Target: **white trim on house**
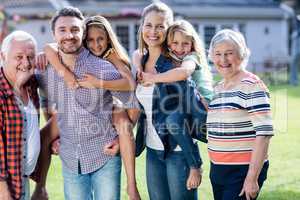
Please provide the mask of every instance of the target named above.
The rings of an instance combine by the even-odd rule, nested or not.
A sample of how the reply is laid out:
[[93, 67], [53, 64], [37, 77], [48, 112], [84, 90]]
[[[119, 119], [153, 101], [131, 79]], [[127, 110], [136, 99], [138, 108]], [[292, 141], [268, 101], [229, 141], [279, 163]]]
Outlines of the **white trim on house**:
[[195, 6], [191, 7], [183, 6], [175, 6], [171, 8], [173, 8], [175, 12], [179, 14], [180, 15], [186, 16], [190, 18], [213, 18], [211, 19], [220, 18], [225, 18], [223, 19], [230, 18], [240, 19], [259, 18], [272, 18], [272, 19], [276, 18], [281, 19], [284, 15], [284, 10], [279, 7], [250, 7], [224, 6], [220, 7], [216, 6]]

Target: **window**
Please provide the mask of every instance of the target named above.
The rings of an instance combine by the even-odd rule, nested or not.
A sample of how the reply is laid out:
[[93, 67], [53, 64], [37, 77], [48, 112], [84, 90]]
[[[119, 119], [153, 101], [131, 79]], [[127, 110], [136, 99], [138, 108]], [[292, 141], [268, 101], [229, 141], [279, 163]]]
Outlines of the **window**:
[[194, 23], [192, 24], [196, 32], [198, 33], [199, 29], [199, 25]]
[[246, 27], [245, 24], [241, 24], [243, 23], [239, 24], [238, 23], [238, 28], [240, 32], [244, 35], [245, 35], [246, 31], [246, 29], [245, 31]]
[[46, 28], [43, 24], [40, 28], [40, 30], [41, 34], [45, 34], [46, 32]]
[[138, 36], [139, 24], [135, 24], [135, 27], [134, 30], [135, 28], [134, 33], [135, 33], [135, 37], [134, 37], [136, 42], [135, 43], [135, 49], [139, 48], [138, 47]]
[[116, 33], [121, 43], [126, 50], [129, 51], [129, 27], [126, 25], [117, 25], [116, 28]]
[[214, 35], [215, 35], [216, 31], [216, 27], [212, 25], [208, 25], [210, 26], [205, 26], [204, 29], [204, 39], [205, 47], [208, 48], [211, 40]]
[[238, 28], [239, 32], [241, 32], [245, 38], [245, 40], [247, 40], [246, 33], [246, 25], [242, 23], [240, 23], [239, 25], [238, 23]]
[[233, 29], [233, 25], [231, 24], [223, 24], [222, 26], [221, 24], [221, 29]]

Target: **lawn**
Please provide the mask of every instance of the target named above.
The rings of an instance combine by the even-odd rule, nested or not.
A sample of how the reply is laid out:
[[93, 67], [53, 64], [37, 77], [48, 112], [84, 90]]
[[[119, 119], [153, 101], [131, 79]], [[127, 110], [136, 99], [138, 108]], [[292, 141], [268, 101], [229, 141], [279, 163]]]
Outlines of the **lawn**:
[[[282, 86], [270, 87], [271, 91], [271, 99], [275, 132], [276, 136], [272, 138], [269, 152], [270, 164], [269, 174], [259, 198], [261, 200], [300, 200], [300, 172], [299, 168], [300, 164], [300, 155], [299, 151], [300, 139], [300, 113], [298, 110], [300, 106], [300, 87], [292, 87], [285, 85]], [[58, 157], [54, 156], [48, 177], [47, 187], [49, 194], [51, 200], [63, 200], [63, 183], [61, 173], [61, 165]], [[204, 176], [203, 181], [199, 189], [199, 197], [203, 200], [213, 200], [208, 174], [209, 170], [209, 164], [205, 145], [200, 146], [204, 162]], [[142, 199], [148, 199], [145, 177], [145, 164], [144, 155], [143, 155], [137, 159], [137, 176], [138, 186]], [[124, 172], [122, 174], [122, 199], [127, 199], [126, 192], [126, 178]]]

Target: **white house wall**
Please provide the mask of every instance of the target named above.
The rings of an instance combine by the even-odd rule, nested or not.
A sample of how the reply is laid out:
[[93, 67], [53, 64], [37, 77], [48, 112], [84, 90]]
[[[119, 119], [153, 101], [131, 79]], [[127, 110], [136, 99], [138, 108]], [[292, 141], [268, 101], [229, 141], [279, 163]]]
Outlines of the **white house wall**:
[[[199, 35], [203, 38], [204, 31], [204, 27], [208, 25], [215, 25], [217, 30], [217, 31], [221, 29], [221, 25], [228, 24], [232, 24], [234, 29], [238, 29], [238, 24], [245, 24], [245, 34], [248, 45], [251, 49], [252, 55], [250, 59], [251, 66], [253, 66], [257, 68], [261, 67], [265, 59], [272, 58], [285, 60], [288, 56], [288, 25], [286, 20], [262, 20], [256, 19], [252, 20], [238, 19], [224, 19], [220, 20], [214, 19], [189, 19], [190, 22], [198, 25], [198, 29]], [[53, 42], [52, 35], [49, 23], [49, 20], [30, 20], [30, 21], [17, 24], [15, 28], [26, 31], [30, 33], [37, 39], [38, 43], [38, 50], [42, 50], [43, 47], [46, 42]], [[135, 25], [139, 23], [139, 21], [134, 19], [124, 19], [120, 20], [110, 20], [114, 29], [119, 25], [129, 25], [129, 55], [135, 49], [136, 45]], [[267, 27], [269, 30], [269, 34], [265, 35], [265, 30]], [[44, 33], [41, 32], [43, 25], [45, 29]]]
[[[288, 56], [288, 39], [287, 26], [286, 21], [274, 20], [248, 20], [246, 27], [246, 36], [248, 45], [251, 50], [251, 57], [250, 61], [254, 66], [258, 67], [263, 64], [266, 59], [270, 59], [274, 61], [279, 60], [286, 60]], [[269, 29], [268, 34], [265, 33], [266, 29]]]
[[[29, 20], [26, 22], [22, 22], [15, 25], [15, 30], [22, 30], [27, 32], [33, 35], [37, 41], [38, 45], [38, 51], [41, 51], [43, 48], [45, 43], [50, 42], [54, 41], [53, 40], [52, 34], [50, 26], [50, 21], [48, 20]], [[43, 33], [41, 32], [43, 26], [45, 28], [45, 32]]]
[[[276, 61], [282, 62], [287, 60], [289, 55], [288, 48], [288, 27], [287, 20], [281, 19], [283, 20], [278, 19], [274, 20], [266, 19], [263, 20], [259, 19], [188, 19], [193, 24], [198, 25], [198, 32], [201, 38], [204, 39], [204, 28], [207, 26], [215, 26], [217, 31], [221, 30], [223, 25], [232, 25], [233, 30], [239, 30], [239, 26], [240, 24], [244, 25], [244, 33], [248, 45], [251, 50], [252, 54], [250, 58], [250, 66], [257, 67], [261, 67], [265, 60], [271, 58]], [[267, 28], [269, 33], [265, 35], [265, 29]], [[206, 48], [208, 51], [208, 44]]]

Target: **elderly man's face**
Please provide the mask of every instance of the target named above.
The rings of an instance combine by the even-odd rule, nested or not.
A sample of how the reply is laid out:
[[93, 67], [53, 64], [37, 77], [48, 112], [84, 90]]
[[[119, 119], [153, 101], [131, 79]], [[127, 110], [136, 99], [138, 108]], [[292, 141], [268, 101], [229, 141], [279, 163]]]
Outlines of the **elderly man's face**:
[[7, 71], [12, 75], [13, 81], [14, 81], [20, 84], [24, 84], [33, 74], [35, 63], [35, 46], [33, 42], [31, 40], [19, 41], [12, 40], [9, 48], [3, 55], [4, 66], [6, 70]]
[[72, 17], [69, 16], [65, 17], [59, 17], [56, 22], [55, 24], [54, 31], [54, 37], [59, 47], [62, 51], [63, 52], [67, 54], [73, 54], [78, 52], [81, 47], [82, 43], [83, 33], [83, 21], [75, 17]]

